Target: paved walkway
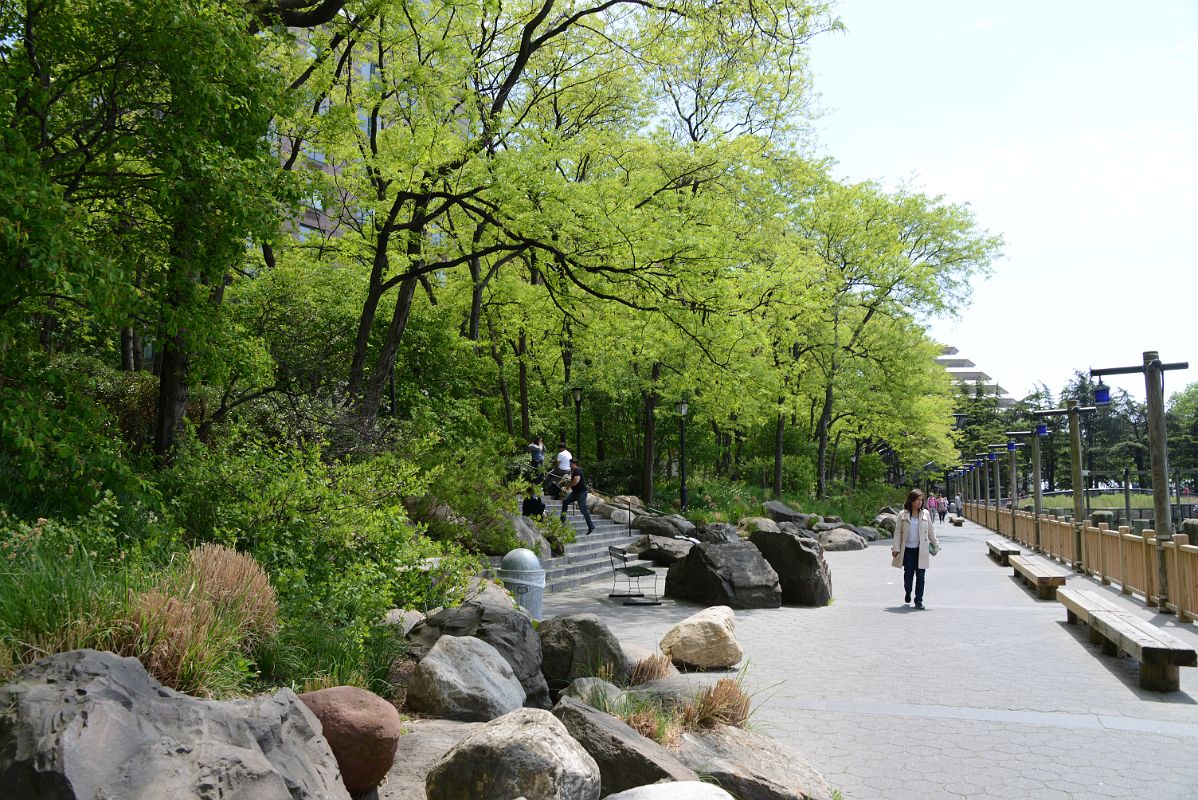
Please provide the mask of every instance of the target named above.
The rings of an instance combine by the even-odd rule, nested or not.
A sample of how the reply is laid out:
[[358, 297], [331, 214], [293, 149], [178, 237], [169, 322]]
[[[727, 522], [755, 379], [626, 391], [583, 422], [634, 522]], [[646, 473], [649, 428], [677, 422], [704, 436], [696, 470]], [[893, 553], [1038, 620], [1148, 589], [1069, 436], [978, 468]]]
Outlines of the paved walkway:
[[[880, 542], [864, 551], [827, 554], [833, 577], [834, 603], [826, 608], [737, 611], [737, 635], [748, 657], [747, 688], [755, 694], [754, 726], [802, 754], [849, 800], [910, 800], [1006, 798], [1198, 798], [1198, 669], [1181, 668], [1181, 693], [1159, 694], [1139, 690], [1136, 661], [1102, 656], [1097, 646], [1088, 643], [1084, 627], [1066, 625], [1063, 605], [1038, 599], [986, 556], [986, 530], [967, 521], [962, 529], [936, 526], [943, 548], [928, 573], [924, 612], [902, 604], [902, 572], [889, 566], [889, 542]], [[668, 600], [660, 607], [623, 607], [605, 598], [610, 582], [598, 581], [546, 598], [545, 616], [577, 612], [599, 613], [622, 641], [655, 648], [668, 629], [698, 607]], [[1198, 632], [1079, 575], [1069, 584], [1103, 589], [1114, 600], [1198, 647]]]

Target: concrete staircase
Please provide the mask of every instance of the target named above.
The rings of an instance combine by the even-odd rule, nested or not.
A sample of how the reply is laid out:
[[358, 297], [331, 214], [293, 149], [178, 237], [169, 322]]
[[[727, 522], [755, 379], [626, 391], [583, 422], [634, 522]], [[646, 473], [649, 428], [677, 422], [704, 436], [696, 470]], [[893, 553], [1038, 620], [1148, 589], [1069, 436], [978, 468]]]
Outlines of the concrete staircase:
[[[608, 548], [613, 545], [623, 547], [642, 535], [634, 530], [630, 536], [627, 524], [618, 524], [598, 515], [592, 514], [595, 531], [586, 536], [586, 523], [576, 506], [572, 506], [567, 521], [575, 530], [575, 542], [565, 545], [565, 555], [545, 559], [541, 565], [546, 571], [546, 594], [571, 588], [602, 577], [610, 581], [612, 574]], [[561, 502], [544, 495], [542, 499], [546, 507], [546, 517], [560, 515]], [[664, 590], [664, 570], [659, 570], [658, 591]], [[650, 561], [637, 561], [628, 563], [653, 568], [654, 564]], [[494, 559], [496, 568], [500, 559]]]

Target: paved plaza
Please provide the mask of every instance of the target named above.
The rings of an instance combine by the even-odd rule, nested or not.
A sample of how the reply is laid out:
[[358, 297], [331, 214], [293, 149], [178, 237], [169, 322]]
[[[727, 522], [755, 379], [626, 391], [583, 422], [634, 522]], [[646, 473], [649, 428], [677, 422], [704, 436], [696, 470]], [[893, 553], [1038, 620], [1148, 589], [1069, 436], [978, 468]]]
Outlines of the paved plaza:
[[[737, 611], [737, 636], [748, 658], [746, 686], [756, 697], [752, 725], [805, 756], [847, 800], [934, 800], [938, 798], [1035, 798], [1039, 800], [1098, 798], [1198, 798], [1198, 669], [1181, 668], [1181, 692], [1161, 694], [1139, 690], [1136, 661], [1104, 656], [1088, 640], [1084, 627], [1066, 625], [1063, 605], [1040, 599], [987, 557], [984, 540], [993, 534], [967, 521], [963, 528], [936, 526], [943, 548], [929, 571], [923, 612], [902, 604], [902, 572], [889, 566], [889, 541], [876, 543], [865, 551], [828, 553], [835, 599], [829, 607]], [[699, 607], [667, 600], [660, 607], [624, 607], [606, 598], [610, 582], [597, 581], [546, 597], [545, 617], [582, 611], [599, 614], [622, 641], [654, 648], [669, 628]], [[1198, 629], [1152, 611], [1089, 578], [1075, 575], [1068, 584], [1096, 590], [1198, 647]]]

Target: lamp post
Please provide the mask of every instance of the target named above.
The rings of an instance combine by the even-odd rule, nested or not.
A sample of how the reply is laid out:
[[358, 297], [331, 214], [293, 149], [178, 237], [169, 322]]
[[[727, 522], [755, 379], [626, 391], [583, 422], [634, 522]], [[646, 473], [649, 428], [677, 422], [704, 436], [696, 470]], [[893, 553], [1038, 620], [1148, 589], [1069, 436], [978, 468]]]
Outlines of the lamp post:
[[676, 410], [679, 416], [680, 432], [680, 509], [685, 512], [688, 508], [688, 496], [685, 443], [686, 417], [688, 410], [688, 403], [684, 400], [676, 403]]
[[1042, 496], [1041, 473], [1040, 438], [1047, 435], [1047, 424], [1039, 423], [1033, 431], [1007, 431], [1006, 435], [1013, 437], [1023, 437], [1030, 438], [1032, 449], [1032, 472], [1034, 527], [1034, 549], [1037, 553], [1041, 550], [1040, 529], [1040, 519], [1042, 511]]
[[[1018, 467], [1017, 463], [1018, 449], [1024, 445], [1014, 441], [1008, 441], [1007, 448], [1010, 457], [1009, 492], [1011, 499], [1011, 538], [1015, 539], [1017, 530], [1018, 492]], [[1010, 436], [1014, 433], [1021, 434], [1026, 434], [1031, 432], [1007, 432], [1006, 435]]]
[[996, 532], [1001, 533], [1001, 523], [1000, 518], [1002, 494], [1001, 471], [1001, 464], [996, 451], [1005, 449], [1006, 443], [988, 444], [989, 451], [988, 456], [993, 473], [994, 496], [995, 502], [995, 528]]
[[990, 456], [989, 452], [976, 453], [978, 459], [982, 493], [981, 498], [981, 502], [984, 508], [985, 517], [988, 517], [988, 509], [992, 495], [990, 483], [990, 473], [988, 461]]
[[[1158, 589], [1157, 609], [1162, 613], [1168, 613], [1168, 574], [1164, 551], [1164, 542], [1172, 539], [1173, 530], [1168, 481], [1168, 456], [1167, 452], [1163, 380], [1165, 371], [1188, 368], [1188, 362], [1162, 364], [1157, 351], [1144, 351], [1142, 364], [1138, 366], [1089, 370], [1091, 377], [1118, 374], [1144, 373], [1153, 487], [1154, 526], [1156, 531], [1156, 542]], [[1110, 404], [1109, 391], [1100, 381], [1099, 387], [1095, 387], [1095, 403], [1102, 405]], [[1100, 395], [1099, 388], [1105, 389]]]
[[575, 454], [576, 458], [581, 459], [581, 414], [580, 414], [583, 391], [582, 387], [573, 387], [571, 391], [574, 401], [576, 413], [576, 427]]
[[[1067, 415], [1069, 424], [1070, 438], [1071, 477], [1073, 488], [1073, 526], [1075, 559], [1072, 566], [1079, 571], [1084, 570], [1084, 557], [1081, 545], [1084, 522], [1084, 488], [1082, 484], [1082, 456], [1080, 426], [1080, 415], [1097, 412], [1096, 406], [1080, 407], [1077, 402], [1070, 400], [1065, 409], [1053, 409], [1032, 412], [1038, 418]], [[1043, 427], [1047, 436], [1047, 426], [1039, 426], [1037, 430]]]

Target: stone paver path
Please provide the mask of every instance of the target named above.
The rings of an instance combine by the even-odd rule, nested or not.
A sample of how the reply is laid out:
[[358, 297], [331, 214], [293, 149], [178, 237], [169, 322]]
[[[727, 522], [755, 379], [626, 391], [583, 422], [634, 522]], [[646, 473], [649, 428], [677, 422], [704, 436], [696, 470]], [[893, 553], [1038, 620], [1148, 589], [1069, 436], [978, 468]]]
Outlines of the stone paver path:
[[[1160, 694], [1139, 690], [1136, 661], [1103, 656], [1087, 639], [1085, 627], [1066, 625], [1064, 607], [1054, 601], [1041, 601], [986, 556], [984, 540], [993, 534], [967, 521], [963, 527], [936, 526], [943, 548], [928, 573], [925, 611], [902, 604], [902, 572], [889, 566], [889, 543], [880, 541], [864, 551], [829, 553], [835, 599], [830, 607], [737, 611], [737, 636], [748, 657], [745, 685], [755, 696], [754, 726], [805, 755], [848, 800], [911, 800], [1007, 798], [1198, 798], [1198, 669], [1182, 668], [1180, 693]], [[672, 625], [699, 607], [666, 600], [661, 607], [623, 607], [605, 597], [610, 584], [598, 581], [546, 598], [545, 616], [582, 611], [599, 614], [622, 641], [654, 648]], [[1095, 589], [1198, 647], [1198, 631], [1078, 574], [1068, 584]]]

